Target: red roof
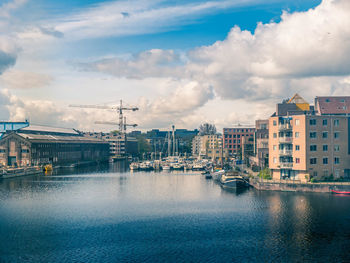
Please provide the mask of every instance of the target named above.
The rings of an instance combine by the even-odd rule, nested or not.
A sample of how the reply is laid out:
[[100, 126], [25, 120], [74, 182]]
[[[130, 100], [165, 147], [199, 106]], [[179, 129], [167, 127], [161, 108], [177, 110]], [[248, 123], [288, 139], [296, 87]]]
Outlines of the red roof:
[[329, 96], [327, 97], [316, 97], [315, 102], [315, 107], [318, 112], [322, 115], [333, 114], [350, 114], [350, 96]]

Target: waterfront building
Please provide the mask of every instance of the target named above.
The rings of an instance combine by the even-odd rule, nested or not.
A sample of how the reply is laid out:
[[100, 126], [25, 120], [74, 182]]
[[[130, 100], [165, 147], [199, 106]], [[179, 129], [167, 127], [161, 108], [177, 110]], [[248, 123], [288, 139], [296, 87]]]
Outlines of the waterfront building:
[[125, 136], [125, 134], [123, 134], [116, 132], [107, 133], [99, 132], [87, 132], [83, 133], [85, 137], [90, 137], [100, 139], [108, 142], [109, 144], [109, 152], [110, 156], [137, 156], [138, 152], [138, 143], [137, 139], [133, 137]]
[[17, 130], [21, 128], [27, 127], [29, 126], [29, 122], [28, 121], [20, 122], [13, 122], [4, 121], [0, 122], [0, 139], [6, 132], [10, 131], [14, 131]]
[[213, 134], [215, 135], [198, 135], [193, 138], [192, 143], [192, 155], [196, 157], [203, 158], [209, 158], [209, 153], [211, 158], [213, 158], [213, 156], [216, 156], [216, 152], [219, 151], [218, 154], [220, 154], [220, 150], [218, 150], [222, 148], [222, 137], [217, 134]]
[[230, 128], [224, 128], [223, 131], [223, 144], [225, 149], [228, 149], [228, 153], [231, 155], [235, 156], [241, 153], [242, 151], [242, 145], [243, 141], [242, 138], [244, 137], [253, 139], [254, 137], [254, 133], [255, 129], [256, 128], [247, 126], [245, 127], [238, 125], [238, 126]]
[[254, 151], [253, 156], [250, 157], [250, 162], [252, 166], [257, 166], [259, 170], [263, 168], [268, 167], [268, 155], [269, 151], [268, 144], [268, 126], [269, 120], [256, 120], [255, 124], [254, 143]]
[[[349, 139], [350, 133], [349, 118], [343, 111], [340, 115], [338, 111], [344, 102], [340, 97], [327, 97], [330, 102], [326, 102], [326, 98], [321, 100], [317, 96], [316, 107], [316, 112], [312, 106], [307, 106], [304, 100], [298, 94], [298, 100], [290, 100], [277, 105], [276, 112], [269, 118], [269, 165], [274, 179], [292, 179], [306, 181], [312, 178], [319, 178], [332, 176], [335, 178], [343, 177], [350, 178], [350, 150]], [[323, 106], [323, 103], [329, 103], [334, 100], [339, 101], [330, 107]], [[299, 107], [298, 102], [302, 102], [303, 107]]]
[[69, 129], [44, 126], [29, 125], [29, 126], [13, 131], [9, 131], [0, 139], [0, 164], [4, 166], [29, 166], [45, 164], [64, 165], [85, 162], [101, 162], [108, 161], [109, 154], [108, 143], [95, 138], [89, 138], [83, 137], [80, 133], [73, 129]]

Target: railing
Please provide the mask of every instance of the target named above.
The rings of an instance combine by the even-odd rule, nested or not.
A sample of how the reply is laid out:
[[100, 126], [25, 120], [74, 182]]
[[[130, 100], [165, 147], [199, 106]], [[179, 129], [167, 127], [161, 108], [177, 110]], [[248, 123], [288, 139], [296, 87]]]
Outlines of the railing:
[[279, 150], [279, 155], [287, 156], [291, 156], [293, 152], [292, 150], [286, 149], [282, 149], [284, 150]]
[[279, 126], [279, 130], [291, 130], [292, 128], [292, 126], [288, 123], [286, 124], [280, 124]]
[[280, 168], [283, 169], [293, 168], [293, 163], [291, 162], [280, 162]]
[[279, 137], [279, 142], [282, 143], [292, 143], [292, 137]]

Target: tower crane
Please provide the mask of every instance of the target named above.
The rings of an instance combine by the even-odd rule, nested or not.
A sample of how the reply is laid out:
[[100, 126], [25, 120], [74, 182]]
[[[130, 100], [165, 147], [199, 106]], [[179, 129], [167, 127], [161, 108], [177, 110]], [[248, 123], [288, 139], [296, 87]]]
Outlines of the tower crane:
[[94, 123], [99, 124], [119, 125], [119, 130], [121, 133], [126, 132], [126, 127], [128, 126], [135, 127], [138, 125], [136, 124], [128, 124], [126, 123], [126, 119], [127, 118], [123, 117], [123, 110], [136, 111], [140, 109], [137, 107], [127, 107], [123, 106], [123, 103], [121, 99], [120, 101], [120, 105], [118, 106], [114, 106], [94, 105], [69, 105], [69, 107], [85, 108], [98, 109], [103, 109], [116, 110], [119, 114], [119, 122], [107, 122], [97, 121]]

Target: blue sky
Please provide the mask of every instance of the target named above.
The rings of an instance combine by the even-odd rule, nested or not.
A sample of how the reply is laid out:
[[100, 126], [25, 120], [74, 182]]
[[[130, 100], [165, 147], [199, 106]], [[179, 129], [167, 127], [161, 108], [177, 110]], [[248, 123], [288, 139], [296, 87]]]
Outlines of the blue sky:
[[[294, 12], [297, 11], [305, 11], [320, 4], [321, 0], [278, 0], [274, 1], [247, 1], [237, 6], [233, 6], [229, 8], [197, 15], [192, 18], [187, 17], [183, 24], [174, 25], [159, 32], [143, 34], [141, 33], [129, 36], [114, 36], [83, 39], [64, 46], [66, 57], [83, 57], [88, 54], [100, 56], [107, 54], [133, 53], [155, 48], [165, 49], [186, 50], [199, 46], [211, 44], [218, 40], [224, 40], [232, 26], [238, 25], [243, 30], [254, 31], [258, 22], [267, 23], [271, 21], [279, 22], [282, 11]], [[68, 15], [112, 1], [96, 1], [92, 0], [72, 1], [66, 0], [60, 1], [40, 0], [26, 3], [27, 9], [17, 11], [24, 19], [35, 20], [58, 18]], [[173, 6], [194, 3], [202, 3], [207, 2], [202, 0], [186, 1], [162, 1], [159, 6]], [[26, 13], [28, 9], [34, 10], [34, 15]], [[78, 51], [75, 46], [79, 46]]]
[[139, 113], [130, 114], [129, 118], [145, 129], [153, 127], [166, 128], [174, 124], [183, 128], [194, 128], [204, 121], [214, 122], [220, 128], [239, 123], [253, 124], [254, 119], [269, 117], [276, 102], [299, 91], [310, 103], [315, 95], [343, 94], [348, 91], [350, 80], [347, 38], [350, 25], [349, 5], [347, 0], [224, 0], [220, 1], [184, 0], [173, 1], [155, 0], [114, 1], [70, 0], [9, 0], [0, 2], [0, 98], [2, 104], [0, 119], [20, 120], [28, 118], [37, 123], [97, 130], [110, 128], [94, 126], [95, 119], [112, 121], [115, 116], [102, 111], [89, 111], [69, 108], [67, 104], [74, 103], [102, 104], [123, 99], [130, 104], [138, 105], [141, 109]]

